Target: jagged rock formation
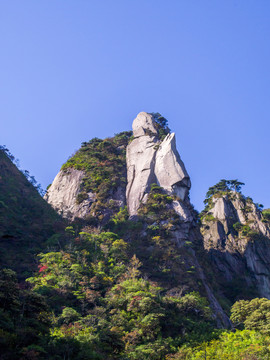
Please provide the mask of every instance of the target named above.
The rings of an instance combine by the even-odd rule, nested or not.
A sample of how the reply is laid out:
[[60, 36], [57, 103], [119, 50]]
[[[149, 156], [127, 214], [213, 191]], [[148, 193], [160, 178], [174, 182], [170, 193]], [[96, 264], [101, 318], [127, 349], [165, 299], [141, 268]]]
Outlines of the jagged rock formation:
[[270, 228], [266, 221], [263, 221], [262, 213], [250, 198], [246, 198], [239, 193], [231, 191], [226, 194], [218, 194], [212, 198], [208, 212], [202, 217], [202, 232], [204, 239], [204, 245], [209, 253], [211, 260], [218, 272], [223, 282], [229, 286], [238, 286], [245, 292], [254, 291], [260, 296], [270, 298]]
[[[175, 134], [168, 134], [163, 141], [159, 137], [157, 124], [153, 115], [144, 112], [140, 112], [132, 124], [134, 139], [127, 147], [127, 179], [128, 181], [126, 194], [129, 213], [131, 216], [136, 215], [141, 203], [145, 203], [152, 183], [156, 183], [162, 187], [170, 194], [174, 194], [179, 197], [182, 202], [188, 202], [188, 194], [190, 186], [190, 179], [183, 163], [176, 149]], [[190, 215], [186, 209], [179, 204], [175, 204], [176, 211], [186, 220], [190, 220]]]
[[188, 198], [189, 190], [191, 186], [191, 182], [184, 165], [176, 148], [176, 142], [174, 133], [167, 135], [165, 139], [160, 144], [156, 154], [155, 165], [154, 172], [156, 176], [158, 184], [170, 193], [174, 194], [178, 197], [183, 201], [186, 201]]

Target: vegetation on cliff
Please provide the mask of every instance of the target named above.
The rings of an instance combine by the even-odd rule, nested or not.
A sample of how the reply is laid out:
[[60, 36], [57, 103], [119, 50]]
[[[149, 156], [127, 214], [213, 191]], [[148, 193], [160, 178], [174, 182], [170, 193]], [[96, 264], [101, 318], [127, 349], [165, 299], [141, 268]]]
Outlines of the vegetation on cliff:
[[[227, 235], [231, 234], [239, 238], [246, 238], [252, 241], [259, 239], [263, 236], [258, 229], [254, 229], [253, 225], [257, 220], [262, 221], [267, 224], [269, 223], [270, 215], [269, 210], [262, 211], [264, 205], [253, 202], [252, 198], [244, 196], [241, 191], [241, 187], [245, 184], [236, 180], [227, 180], [223, 179], [215, 185], [209, 188], [204, 201], [205, 205], [205, 209], [200, 214], [201, 221], [208, 227], [207, 223], [213, 221], [217, 221], [213, 215], [212, 211], [215, 205], [215, 201], [219, 198], [224, 198], [227, 204], [231, 204], [231, 209], [235, 208], [234, 201], [240, 201], [240, 203], [241, 207], [234, 210], [229, 214], [224, 213], [225, 217], [224, 219], [228, 224], [228, 228]], [[237, 211], [241, 213], [244, 220], [240, 221]], [[249, 216], [254, 212], [254, 216]]]
[[84, 142], [79, 150], [62, 166], [62, 170], [66, 171], [70, 168], [73, 168], [84, 171], [85, 175], [81, 186], [81, 190], [77, 197], [78, 204], [88, 197], [86, 193], [91, 192], [96, 193], [96, 200], [91, 209], [91, 214], [95, 216], [101, 222], [108, 207], [113, 212], [117, 212], [120, 208], [112, 198], [119, 188], [124, 189], [125, 193], [126, 179], [126, 147], [132, 134], [131, 130], [117, 134], [111, 138], [107, 138], [103, 140], [96, 138], [93, 139], [88, 142]]
[[240, 359], [245, 360], [270, 359], [270, 341], [269, 337], [270, 329], [270, 300], [263, 298], [256, 298], [250, 301], [239, 300], [231, 307], [231, 320], [234, 327], [234, 331], [224, 331], [220, 333], [219, 337], [208, 342], [204, 342], [195, 347], [183, 346], [178, 353], [169, 356], [165, 359], [174, 360], [187, 359], [196, 360], [205, 359], [224, 360], [229, 359], [238, 360]]
[[155, 121], [155, 125], [157, 129], [158, 135], [160, 141], [163, 141], [166, 136], [166, 135], [170, 133], [170, 129], [168, 126], [168, 120], [165, 118], [159, 113], [151, 113], [152, 117], [153, 116]]

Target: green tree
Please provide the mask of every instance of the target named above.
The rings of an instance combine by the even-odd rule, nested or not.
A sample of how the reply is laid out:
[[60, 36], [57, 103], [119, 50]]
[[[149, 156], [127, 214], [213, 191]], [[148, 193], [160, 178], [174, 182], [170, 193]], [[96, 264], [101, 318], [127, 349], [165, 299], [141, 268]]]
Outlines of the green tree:
[[246, 185], [243, 183], [238, 181], [237, 179], [233, 180], [227, 180], [223, 179], [213, 186], [209, 188], [206, 194], [206, 198], [204, 201], [205, 204], [208, 204], [211, 197], [220, 193], [227, 193], [231, 191], [235, 191], [236, 192], [241, 193], [241, 189], [243, 185]]
[[270, 334], [270, 300], [263, 298], [256, 298], [249, 301], [245, 300], [238, 301], [232, 306], [231, 311], [231, 320], [237, 328], [244, 328], [250, 330], [257, 330], [263, 333]]

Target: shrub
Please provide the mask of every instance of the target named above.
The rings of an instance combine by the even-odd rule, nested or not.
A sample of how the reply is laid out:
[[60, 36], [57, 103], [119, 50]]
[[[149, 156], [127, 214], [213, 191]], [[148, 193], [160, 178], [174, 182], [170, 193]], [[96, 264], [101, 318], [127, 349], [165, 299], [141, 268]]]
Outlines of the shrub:
[[266, 223], [270, 222], [270, 209], [266, 209], [262, 211], [263, 221], [264, 222], [268, 222]]
[[241, 231], [243, 226], [240, 222], [237, 222], [233, 224], [233, 227], [235, 231], [240, 232]]
[[76, 199], [76, 203], [79, 204], [83, 202], [84, 200], [88, 199], [88, 194], [86, 192], [82, 192], [78, 194]]

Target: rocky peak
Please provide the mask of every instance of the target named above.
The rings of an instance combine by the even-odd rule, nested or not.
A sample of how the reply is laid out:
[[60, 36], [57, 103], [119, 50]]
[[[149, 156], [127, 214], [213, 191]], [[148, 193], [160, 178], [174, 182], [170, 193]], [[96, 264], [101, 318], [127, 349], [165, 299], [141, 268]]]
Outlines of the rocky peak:
[[270, 272], [269, 268], [270, 250], [270, 225], [268, 220], [264, 220], [263, 215], [258, 205], [253, 202], [251, 198], [243, 196], [241, 193], [232, 190], [215, 193], [208, 201], [207, 209], [203, 213], [201, 230], [204, 240], [204, 247], [208, 252], [212, 261], [217, 269], [217, 273], [225, 284], [236, 287], [234, 283], [238, 281], [243, 292], [253, 291], [256, 291], [259, 296], [270, 297]]
[[[229, 193], [218, 196], [214, 196], [211, 200], [211, 205], [207, 215], [202, 218], [204, 224], [208, 233], [208, 237], [205, 238], [205, 246], [208, 247], [218, 246], [222, 243], [224, 248], [230, 251], [244, 252], [250, 240], [258, 235], [269, 237], [270, 235], [270, 231], [269, 227], [263, 220], [262, 214], [257, 205], [253, 202], [251, 198], [245, 197], [241, 194], [237, 192], [230, 191]], [[211, 229], [213, 224], [219, 224], [219, 236], [215, 236], [218, 234], [211, 234]], [[221, 237], [226, 238], [226, 241], [218, 241]], [[214, 246], [214, 238], [216, 243]]]
[[154, 116], [145, 112], [140, 112], [137, 116], [133, 122], [132, 127], [133, 131], [133, 135], [136, 139], [138, 137], [153, 134], [151, 135], [157, 136], [158, 132], [156, 128], [156, 124], [154, 118]]
[[100, 221], [106, 222], [111, 215], [121, 207], [127, 205], [130, 216], [136, 215], [141, 204], [146, 202], [152, 184], [155, 183], [162, 187], [168, 194], [173, 194], [183, 203], [174, 202], [174, 208], [183, 221], [192, 221], [190, 213], [185, 206], [189, 204], [188, 194], [191, 186], [189, 176], [176, 148], [175, 134], [171, 133], [167, 125], [167, 120], [157, 113], [150, 114], [141, 111], [132, 123], [133, 133], [133, 139], [128, 146], [131, 132], [125, 132], [104, 140], [92, 139], [87, 143], [83, 143], [81, 148], [63, 166], [45, 195], [45, 199], [63, 216], [72, 220], [77, 217], [82, 218], [93, 216]]
[[157, 120], [155, 115], [141, 111], [135, 119], [132, 126], [134, 138], [127, 148], [127, 179], [128, 181], [126, 194], [128, 209], [131, 216], [136, 215], [141, 203], [145, 203], [152, 183], [156, 183], [167, 191], [168, 194], [173, 194], [177, 196], [184, 202], [188, 202], [188, 195], [191, 184], [188, 174], [176, 148], [175, 133], [170, 133], [166, 127], [167, 136], [159, 137], [159, 130], [161, 127]]

